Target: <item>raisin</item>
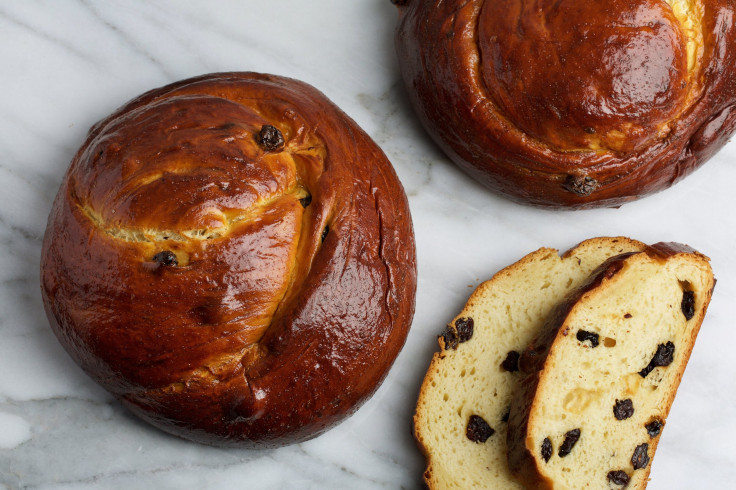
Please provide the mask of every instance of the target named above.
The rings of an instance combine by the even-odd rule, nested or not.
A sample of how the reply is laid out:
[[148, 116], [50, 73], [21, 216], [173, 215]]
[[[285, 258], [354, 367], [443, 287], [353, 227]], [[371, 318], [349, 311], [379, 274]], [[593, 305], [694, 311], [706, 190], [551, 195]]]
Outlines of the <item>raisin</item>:
[[266, 150], [271, 151], [280, 149], [284, 144], [284, 139], [280, 130], [271, 125], [263, 125], [257, 137], [258, 144]]
[[654, 369], [654, 367], [650, 361], [650, 364], [640, 371], [639, 374], [642, 378], [646, 378], [650, 372]]
[[510, 408], [506, 410], [506, 411], [502, 417], [502, 422], [508, 422], [510, 414]]
[[626, 313], [624, 316], [624, 318], [628, 319], [632, 318], [632, 315], [630, 313]]
[[669, 341], [665, 344], [659, 344], [653, 358], [647, 366], [638, 373], [644, 378], [656, 367], [662, 367], [670, 365], [673, 361], [675, 347], [673, 342]]
[[634, 411], [633, 403], [631, 399], [620, 400], [616, 399], [615, 404], [613, 410], [614, 415], [617, 420], [623, 420], [628, 418], [633, 415]]
[[591, 134], [595, 134], [596, 132], [595, 128], [591, 127], [585, 127], [584, 130], [586, 133]]
[[304, 208], [308, 207], [311, 203], [312, 199], [312, 197], [311, 195], [307, 195], [306, 197], [299, 199], [299, 201], [303, 208]]
[[325, 242], [324, 241], [327, 236], [329, 232], [329, 226], [325, 226], [325, 227], [321, 236], [321, 242]]
[[579, 330], [576, 335], [577, 340], [581, 342], [586, 342], [584, 341], [589, 340], [593, 349], [599, 345], [599, 335], [596, 333], [583, 330]]
[[488, 423], [481, 417], [477, 415], [471, 415], [466, 428], [466, 437], [473, 442], [480, 443], [484, 442], [495, 433], [494, 429], [490, 427]]
[[505, 360], [501, 363], [501, 367], [506, 371], [511, 372], [519, 371], [518, 363], [519, 363], [520, 356], [519, 352], [515, 351], [509, 351]]
[[458, 341], [461, 343], [468, 341], [473, 336], [474, 326], [474, 322], [472, 318], [461, 318], [455, 321], [455, 326], [457, 331]]
[[552, 447], [551, 442], [549, 438], [545, 438], [542, 443], [541, 448], [541, 455], [545, 462], [548, 462], [552, 455], [553, 450]]
[[683, 291], [683, 296], [681, 304], [681, 308], [686, 320], [692, 319], [695, 314], [695, 300], [693, 291]]
[[635, 448], [634, 452], [631, 458], [631, 462], [634, 469], [636, 470], [644, 468], [648, 465], [650, 459], [648, 455], [648, 443], [643, 443]]
[[455, 331], [451, 326], [447, 326], [445, 332], [441, 335], [444, 341], [445, 349], [451, 349], [453, 350], [457, 348], [458, 344], [458, 340], [457, 335]]
[[663, 423], [657, 419], [655, 419], [649, 423], [645, 425], [647, 432], [651, 439], [659, 435], [662, 427], [663, 427]]
[[666, 366], [670, 365], [673, 361], [675, 347], [673, 342], [670, 341], [665, 344], [659, 344], [653, 360], [656, 366]]
[[565, 434], [565, 438], [562, 444], [559, 449], [558, 454], [561, 457], [565, 457], [570, 453], [580, 437], [581, 432], [580, 429], [573, 429]]
[[600, 185], [598, 181], [590, 177], [575, 175], [568, 175], [563, 185], [564, 189], [577, 195], [582, 197], [587, 196], [597, 190]]
[[630, 478], [627, 473], [621, 470], [611, 471], [607, 474], [607, 480], [613, 483], [613, 484], [625, 486], [629, 484]]
[[153, 261], [161, 265], [166, 266], [178, 266], [178, 260], [176, 256], [173, 252], [166, 250], [168, 251], [162, 251], [158, 253], [153, 256]]

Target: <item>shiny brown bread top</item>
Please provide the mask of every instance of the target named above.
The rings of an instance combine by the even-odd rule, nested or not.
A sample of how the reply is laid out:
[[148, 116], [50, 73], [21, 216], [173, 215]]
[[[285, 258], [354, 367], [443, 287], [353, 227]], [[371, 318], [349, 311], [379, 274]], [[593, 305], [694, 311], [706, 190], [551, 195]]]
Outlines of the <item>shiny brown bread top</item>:
[[404, 343], [413, 316], [416, 284], [415, 245], [406, 195], [389, 161], [369, 137], [319, 91], [293, 79], [250, 73], [217, 73], [182, 81], [145, 93], [94, 126], [73, 160], [54, 203], [43, 243], [41, 277], [44, 305], [54, 331], [78, 365], [142, 418], [171, 433], [208, 444], [268, 447], [301, 441], [316, 436], [356, 410], [377, 389]]
[[666, 188], [693, 171], [724, 145], [736, 128], [736, 5], [728, 0], [612, 0], [607, 2], [522, 0], [407, 0], [398, 2], [400, 18], [395, 37], [402, 72], [412, 103], [429, 133], [455, 163], [485, 185], [517, 201], [543, 207], [570, 208], [615, 206]]

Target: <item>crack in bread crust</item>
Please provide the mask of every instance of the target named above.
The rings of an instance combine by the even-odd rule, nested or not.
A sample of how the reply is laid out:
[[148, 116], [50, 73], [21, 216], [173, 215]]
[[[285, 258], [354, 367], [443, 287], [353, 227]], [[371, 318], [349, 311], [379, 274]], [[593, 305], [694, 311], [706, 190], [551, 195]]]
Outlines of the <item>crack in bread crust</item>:
[[223, 215], [224, 226], [212, 229], [204, 228], [185, 230], [165, 230], [146, 228], [139, 228], [115, 226], [107, 226], [102, 216], [90, 207], [77, 203], [81, 211], [97, 229], [114, 238], [126, 241], [140, 243], [158, 243], [170, 241], [186, 243], [190, 240], [197, 241], [226, 238], [237, 225], [254, 221], [260, 218], [261, 212], [272, 204], [285, 198], [297, 201], [307, 196], [308, 192], [302, 188], [295, 188], [284, 194], [272, 196], [264, 201], [260, 201], [247, 209], [231, 211], [228, 215]]

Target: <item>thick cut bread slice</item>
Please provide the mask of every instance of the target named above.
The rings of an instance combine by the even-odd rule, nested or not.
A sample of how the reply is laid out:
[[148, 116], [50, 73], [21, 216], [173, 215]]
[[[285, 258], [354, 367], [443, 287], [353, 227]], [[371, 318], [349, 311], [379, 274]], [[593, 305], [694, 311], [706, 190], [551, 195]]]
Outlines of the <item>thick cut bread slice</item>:
[[522, 488], [509, 474], [506, 456], [506, 419], [513, 394], [517, 388], [520, 378], [513, 353], [519, 354], [538, 334], [554, 306], [586, 280], [592, 271], [611, 256], [645, 249], [645, 244], [624, 238], [596, 238], [584, 242], [560, 257], [556, 250], [544, 248], [532, 253], [500, 272], [477, 288], [462, 311], [453, 321], [439, 341], [441, 351], [435, 354], [422, 385], [414, 418], [415, 436], [427, 459], [425, 481], [430, 488], [468, 488], [513, 489]]
[[522, 355], [520, 366], [525, 378], [513, 402], [508, 427], [509, 468], [528, 488], [571, 489], [643, 489], [646, 485], [657, 443], [711, 297], [715, 282], [707, 257], [679, 244], [657, 244], [642, 252], [614, 258], [606, 262], [587, 283], [561, 303], [550, 317], [540, 337]]

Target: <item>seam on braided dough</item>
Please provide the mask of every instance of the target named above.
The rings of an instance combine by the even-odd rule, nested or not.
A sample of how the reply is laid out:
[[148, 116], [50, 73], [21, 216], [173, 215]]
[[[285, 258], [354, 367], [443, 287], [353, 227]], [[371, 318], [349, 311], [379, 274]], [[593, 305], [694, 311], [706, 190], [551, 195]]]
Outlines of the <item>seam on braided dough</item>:
[[158, 230], [150, 228], [134, 227], [108, 227], [100, 214], [87, 205], [75, 200], [75, 203], [80, 210], [97, 229], [114, 238], [135, 243], [154, 243], [166, 241], [186, 242], [190, 240], [201, 241], [226, 237], [236, 225], [249, 222], [258, 218], [258, 212], [276, 202], [289, 196], [293, 196], [294, 200], [298, 200], [306, 196], [306, 190], [299, 186], [295, 186], [286, 193], [275, 195], [265, 200], [259, 201], [252, 207], [242, 210], [234, 216], [229, 217], [227, 212], [222, 214], [226, 224], [218, 228], [199, 228], [187, 230]]

